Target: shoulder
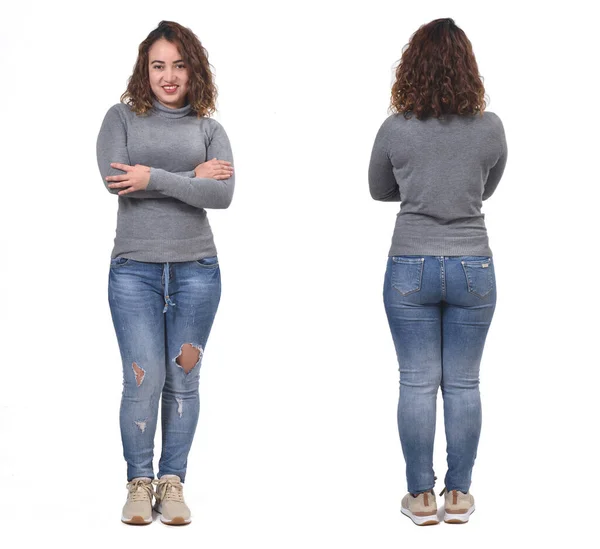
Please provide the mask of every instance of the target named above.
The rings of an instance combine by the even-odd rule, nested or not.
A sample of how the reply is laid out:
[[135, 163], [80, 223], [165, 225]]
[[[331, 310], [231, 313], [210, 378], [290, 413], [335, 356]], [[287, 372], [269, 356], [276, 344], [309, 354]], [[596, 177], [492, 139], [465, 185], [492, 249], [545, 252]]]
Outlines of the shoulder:
[[218, 132], [224, 132], [224, 129], [221, 123], [216, 120], [215, 118], [204, 117], [200, 120], [203, 120], [206, 128], [209, 134], [211, 135]]
[[491, 126], [496, 128], [501, 129], [503, 128], [503, 124], [501, 119], [500, 118], [496, 113], [489, 111], [484, 111], [484, 119], [488, 119], [487, 120]]
[[108, 112], [114, 112], [120, 114], [124, 114], [128, 113], [132, 114], [132, 112], [129, 106], [123, 103], [119, 102], [111, 106], [108, 110]]
[[381, 127], [382, 130], [390, 130], [397, 127], [406, 121], [405, 117], [401, 114], [395, 113], [387, 117], [382, 124]]
[[392, 134], [400, 131], [407, 131], [407, 128], [411, 128], [414, 124], [414, 122], [421, 122], [413, 115], [409, 115], [409, 118], [405, 117], [404, 113], [393, 113], [384, 120], [380, 128], [380, 133]]
[[386, 139], [393, 133], [397, 130], [399, 126], [402, 122], [398, 118], [399, 115], [395, 114], [392, 114], [385, 119], [381, 125], [377, 134], [377, 139]]
[[117, 121], [119, 120], [126, 124], [128, 119], [135, 115], [128, 105], [120, 102], [111, 106], [108, 110], [106, 114], [105, 118]]
[[504, 128], [502, 121], [499, 116], [495, 113], [487, 111], [484, 111], [484, 117], [488, 123], [486, 127], [488, 132], [497, 140], [501, 143], [502, 148], [505, 149], [506, 147], [506, 136]]
[[484, 117], [486, 117], [491, 120], [498, 121], [500, 120], [500, 118], [496, 113], [491, 111], [485, 110], [483, 114]]
[[224, 128], [221, 123], [213, 118], [203, 117], [199, 119], [201, 123], [201, 127], [208, 138], [210, 142], [214, 139], [227, 138], [227, 135]]

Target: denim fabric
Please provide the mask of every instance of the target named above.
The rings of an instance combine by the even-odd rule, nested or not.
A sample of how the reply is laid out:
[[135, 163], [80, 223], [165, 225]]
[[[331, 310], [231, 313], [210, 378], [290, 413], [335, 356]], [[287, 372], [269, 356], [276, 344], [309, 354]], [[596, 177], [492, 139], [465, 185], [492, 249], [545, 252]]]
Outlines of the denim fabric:
[[[123, 364], [123, 388], [120, 412], [120, 426], [128, 480], [138, 477], [153, 477], [154, 437], [158, 419], [158, 404], [161, 397], [162, 452], [159, 463], [158, 477], [172, 473], [185, 480], [188, 454], [191, 446], [199, 415], [199, 377], [201, 360], [219, 303], [221, 290], [220, 272], [217, 257], [177, 263], [148, 263], [117, 256], [110, 263], [108, 290], [109, 304]], [[195, 366], [187, 373], [176, 361], [184, 344], [190, 344], [201, 352]]]
[[436, 417], [436, 399], [439, 386], [443, 395], [448, 468], [444, 483], [448, 490], [468, 491], [481, 428], [481, 406], [479, 388], [479, 369], [485, 342], [496, 304], [496, 284], [493, 258], [489, 256], [422, 256], [408, 255], [389, 257], [384, 281], [384, 303], [398, 359], [400, 375], [400, 389], [398, 411], [398, 426], [406, 467], [408, 491], [414, 494], [429, 490], [434, 487], [433, 451]]

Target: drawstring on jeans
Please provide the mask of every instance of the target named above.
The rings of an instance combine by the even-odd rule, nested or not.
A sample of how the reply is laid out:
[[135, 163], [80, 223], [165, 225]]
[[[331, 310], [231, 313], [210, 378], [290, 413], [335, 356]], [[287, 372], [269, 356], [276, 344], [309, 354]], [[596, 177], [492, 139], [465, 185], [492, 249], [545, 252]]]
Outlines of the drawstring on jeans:
[[164, 267], [165, 292], [165, 305], [162, 313], [166, 313], [167, 310], [169, 305], [175, 307], [176, 305], [170, 298], [168, 294], [169, 269], [169, 263], [167, 262]]

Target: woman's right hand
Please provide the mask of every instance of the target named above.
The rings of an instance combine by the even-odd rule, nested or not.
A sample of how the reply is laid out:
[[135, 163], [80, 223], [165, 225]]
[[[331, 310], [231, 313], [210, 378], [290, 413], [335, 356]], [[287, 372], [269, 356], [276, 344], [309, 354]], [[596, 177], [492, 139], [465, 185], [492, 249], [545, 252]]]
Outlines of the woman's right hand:
[[231, 162], [220, 160], [213, 158], [213, 159], [198, 165], [194, 170], [195, 174], [197, 178], [207, 178], [221, 180], [228, 179], [233, 173], [233, 167]]

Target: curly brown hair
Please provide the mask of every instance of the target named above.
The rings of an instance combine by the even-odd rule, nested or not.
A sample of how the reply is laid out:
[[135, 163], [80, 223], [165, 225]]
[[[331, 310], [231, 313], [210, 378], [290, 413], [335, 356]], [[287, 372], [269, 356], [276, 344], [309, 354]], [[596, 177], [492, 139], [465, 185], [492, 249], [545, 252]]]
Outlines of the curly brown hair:
[[420, 27], [411, 37], [408, 45], [403, 49], [403, 53], [395, 72], [396, 79], [392, 87], [390, 111], [403, 114], [405, 118], [410, 118], [409, 114], [414, 114], [418, 120], [432, 116], [438, 118], [446, 114], [472, 115], [478, 113], [482, 116], [486, 106], [485, 91], [471, 44], [463, 30], [459, 28], [451, 17], [434, 20]]
[[150, 47], [158, 40], [163, 38], [176, 45], [189, 73], [189, 87], [187, 95], [188, 102], [199, 117], [210, 115], [215, 109], [217, 94], [217, 89], [214, 83], [207, 52], [195, 34], [189, 29], [175, 22], [162, 20], [139, 46], [138, 56], [134, 66], [133, 73], [128, 81], [127, 90], [120, 96], [120, 101], [129, 105], [133, 111], [139, 114], [144, 114], [152, 107], [155, 96], [151, 89], [149, 81], [148, 54]]

